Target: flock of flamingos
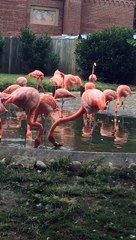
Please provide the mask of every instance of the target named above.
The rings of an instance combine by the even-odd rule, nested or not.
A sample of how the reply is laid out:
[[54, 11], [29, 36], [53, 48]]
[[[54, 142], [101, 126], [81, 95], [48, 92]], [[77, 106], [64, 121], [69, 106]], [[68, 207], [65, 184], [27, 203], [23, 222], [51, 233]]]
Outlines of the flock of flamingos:
[[[13, 104], [25, 111], [27, 121], [26, 138], [32, 138], [31, 128], [34, 127], [37, 129], [37, 134], [34, 141], [34, 147], [37, 148], [42, 142], [42, 137], [45, 132], [41, 119], [43, 114], [47, 116], [52, 113], [56, 113], [56, 117], [48, 133], [47, 139], [56, 147], [63, 146], [55, 140], [54, 134], [55, 128], [62, 123], [65, 123], [69, 121], [72, 121], [81, 116], [83, 116], [84, 124], [89, 125], [91, 121], [94, 121], [94, 117], [96, 113], [100, 110], [104, 110], [109, 107], [109, 103], [115, 99], [115, 107], [114, 109], [116, 117], [118, 110], [119, 106], [124, 106], [125, 98], [131, 94], [131, 88], [127, 85], [119, 85], [115, 91], [111, 89], [107, 89], [103, 91], [101, 91], [95, 87], [95, 81], [98, 79], [94, 73], [96, 63], [94, 63], [88, 81], [84, 84], [79, 76], [77, 76], [70, 74], [65, 74], [58, 70], [55, 71], [53, 76], [50, 80], [53, 86], [53, 90], [52, 95], [46, 93], [43, 86], [42, 82], [45, 77], [42, 71], [36, 70], [28, 74], [28, 78], [31, 77], [36, 78], [37, 82], [37, 87], [40, 82], [42, 92], [38, 92], [38, 86], [36, 90], [36, 88], [27, 86], [27, 78], [23, 77], [19, 77], [14, 84], [9, 86], [0, 93], [0, 114], [3, 114], [8, 111], [6, 105]], [[80, 86], [80, 91], [81, 101], [79, 109], [74, 113], [68, 116], [64, 117], [63, 112], [63, 107], [65, 99], [75, 98], [75, 95], [69, 90], [73, 86]], [[2, 122], [0, 119], [0, 141], [3, 135], [3, 129]], [[62, 102], [61, 107], [56, 100], [60, 98]]]

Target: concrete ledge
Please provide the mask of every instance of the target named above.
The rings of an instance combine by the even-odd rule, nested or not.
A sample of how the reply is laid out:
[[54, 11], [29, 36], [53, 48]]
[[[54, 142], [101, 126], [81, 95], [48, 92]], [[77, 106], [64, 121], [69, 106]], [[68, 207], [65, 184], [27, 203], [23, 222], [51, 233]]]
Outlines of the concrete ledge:
[[37, 159], [35, 160], [40, 160], [44, 162], [46, 162], [51, 159], [55, 159], [61, 157], [69, 157], [73, 161], [82, 161], [99, 160], [103, 164], [101, 165], [106, 165], [110, 163], [114, 166], [128, 166], [132, 164], [136, 164], [136, 153], [120, 153], [100, 152], [89, 152], [77, 151], [57, 150], [53, 149], [53, 150], [40, 149], [36, 149], [32, 148], [33, 149], [22, 148], [8, 147], [0, 146], [0, 161], [5, 158], [7, 163], [8, 161], [10, 164], [10, 160], [14, 155], [18, 155], [30, 157], [34, 157]]

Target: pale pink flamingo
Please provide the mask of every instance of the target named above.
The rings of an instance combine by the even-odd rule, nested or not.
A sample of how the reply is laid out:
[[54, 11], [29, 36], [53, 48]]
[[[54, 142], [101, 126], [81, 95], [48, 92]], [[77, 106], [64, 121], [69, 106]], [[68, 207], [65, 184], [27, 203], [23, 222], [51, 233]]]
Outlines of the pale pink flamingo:
[[25, 77], [21, 76], [22, 77], [18, 77], [15, 82], [21, 86], [23, 86], [21, 87], [27, 86], [27, 79]]
[[40, 85], [44, 93], [45, 93], [45, 92], [42, 81], [43, 81], [44, 77], [44, 73], [42, 73], [42, 72], [38, 70], [34, 70], [34, 71], [29, 73], [28, 76], [28, 77], [32, 77], [37, 79], [37, 87], [38, 89], [38, 84], [40, 81]]
[[[116, 92], [117, 94], [117, 99], [115, 105], [115, 113], [117, 114], [119, 106], [123, 106], [123, 110], [125, 106], [125, 102], [126, 98], [127, 97], [131, 95], [131, 88], [127, 85], [119, 85], [117, 88]], [[124, 101], [121, 99], [124, 98]]]
[[61, 118], [55, 121], [53, 125], [52, 125], [48, 134], [48, 139], [55, 147], [61, 146], [61, 144], [57, 143], [53, 135], [55, 129], [59, 124], [64, 123], [70, 121], [72, 121], [79, 117], [85, 113], [90, 114], [96, 113], [100, 110], [105, 110], [106, 106], [106, 101], [105, 96], [102, 91], [101, 91], [97, 89], [89, 89], [84, 92], [81, 99], [81, 105], [78, 111], [72, 115], [64, 118]]

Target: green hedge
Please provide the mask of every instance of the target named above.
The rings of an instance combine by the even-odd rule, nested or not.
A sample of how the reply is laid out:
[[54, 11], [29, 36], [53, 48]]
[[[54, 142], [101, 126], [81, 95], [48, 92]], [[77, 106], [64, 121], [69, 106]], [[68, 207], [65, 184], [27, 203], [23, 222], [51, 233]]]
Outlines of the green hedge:
[[127, 28], [123, 27], [113, 26], [113, 27], [106, 29], [102, 31], [87, 35], [87, 39], [80, 40], [77, 44], [75, 54], [76, 52], [77, 70], [83, 79], [88, 80], [88, 78], [91, 73], [93, 63], [96, 62], [97, 65], [95, 69], [95, 74], [97, 75], [98, 79], [104, 82], [113, 83], [135, 84], [136, 78], [136, 47], [128, 42], [129, 39], [133, 39], [134, 30]]
[[51, 47], [51, 38], [46, 34], [45, 34], [42, 36], [38, 36], [33, 32], [28, 29], [30, 28], [22, 28], [21, 31], [19, 39], [20, 39], [20, 43], [21, 49], [23, 72], [30, 72], [37, 69], [41, 71], [47, 76], [52, 75], [54, 72], [58, 67], [59, 60], [58, 56], [54, 53], [52, 52]]

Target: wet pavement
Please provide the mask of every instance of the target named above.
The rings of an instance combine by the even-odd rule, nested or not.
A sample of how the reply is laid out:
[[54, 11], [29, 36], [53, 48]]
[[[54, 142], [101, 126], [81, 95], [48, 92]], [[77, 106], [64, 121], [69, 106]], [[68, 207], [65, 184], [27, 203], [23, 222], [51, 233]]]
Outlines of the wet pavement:
[[[126, 98], [125, 102], [125, 106], [124, 110], [121, 106], [119, 109], [117, 116], [131, 117], [136, 118], [136, 92], [132, 92], [132, 94]], [[80, 93], [78, 92], [74, 92], [74, 95], [77, 97], [74, 99], [72, 99], [65, 101], [64, 105], [64, 109], [66, 110], [77, 109], [80, 107], [81, 100]], [[109, 109], [108, 109], [104, 111], [102, 111], [102, 113], [115, 116], [114, 109], [115, 101], [112, 101], [110, 104]], [[101, 113], [101, 111], [98, 112]]]

